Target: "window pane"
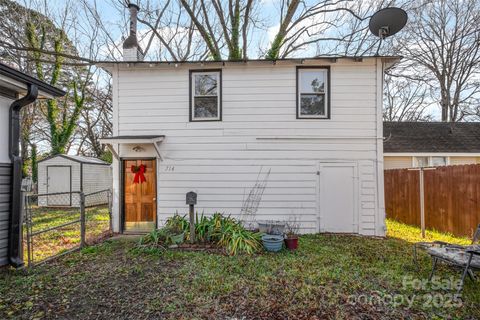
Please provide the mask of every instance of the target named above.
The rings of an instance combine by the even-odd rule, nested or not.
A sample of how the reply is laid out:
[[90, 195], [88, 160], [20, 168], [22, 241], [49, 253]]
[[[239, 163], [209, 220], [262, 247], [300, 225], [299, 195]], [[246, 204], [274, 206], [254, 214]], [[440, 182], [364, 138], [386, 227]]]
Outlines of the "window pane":
[[207, 96], [213, 96], [217, 95], [217, 74], [196, 74], [195, 76], [194, 74], [195, 84], [195, 95]]
[[435, 166], [445, 166], [446, 164], [446, 157], [432, 157], [432, 165]]
[[218, 118], [218, 98], [216, 97], [194, 97], [194, 118]]
[[324, 95], [308, 94], [301, 94], [300, 109], [300, 116], [325, 116], [325, 99]]
[[300, 76], [301, 81], [300, 86], [300, 92], [303, 93], [317, 93], [315, 92], [324, 93], [325, 91], [325, 81], [326, 71], [315, 70], [309, 71], [302, 70]]
[[427, 167], [428, 165], [428, 157], [415, 157], [416, 167]]

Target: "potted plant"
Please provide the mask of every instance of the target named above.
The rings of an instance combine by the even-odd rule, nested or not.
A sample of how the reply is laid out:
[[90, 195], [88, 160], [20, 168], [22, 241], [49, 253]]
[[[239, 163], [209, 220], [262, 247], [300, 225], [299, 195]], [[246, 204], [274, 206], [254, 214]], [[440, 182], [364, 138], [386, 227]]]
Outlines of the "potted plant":
[[267, 251], [272, 252], [277, 252], [281, 250], [283, 246], [284, 239], [284, 235], [282, 234], [276, 234], [278, 233], [278, 229], [277, 229], [275, 224], [270, 224], [267, 228], [266, 232], [267, 233], [262, 236], [262, 241], [263, 245]]
[[288, 249], [292, 251], [296, 250], [298, 247], [298, 235], [299, 229], [300, 227], [298, 222], [297, 221], [296, 217], [294, 217], [287, 222], [286, 227], [286, 233], [285, 244], [287, 248]]

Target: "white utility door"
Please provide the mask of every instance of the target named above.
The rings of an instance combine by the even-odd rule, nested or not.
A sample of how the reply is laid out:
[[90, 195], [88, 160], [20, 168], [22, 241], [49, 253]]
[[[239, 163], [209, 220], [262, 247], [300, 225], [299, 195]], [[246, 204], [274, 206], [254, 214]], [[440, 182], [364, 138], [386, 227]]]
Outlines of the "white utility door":
[[358, 206], [357, 167], [355, 163], [339, 163], [320, 163], [319, 170], [319, 190], [320, 232], [347, 233], [358, 233]]
[[71, 206], [71, 194], [65, 192], [71, 192], [71, 166], [47, 166], [47, 194], [58, 193], [63, 193], [65, 194], [51, 195], [48, 196], [48, 206]]

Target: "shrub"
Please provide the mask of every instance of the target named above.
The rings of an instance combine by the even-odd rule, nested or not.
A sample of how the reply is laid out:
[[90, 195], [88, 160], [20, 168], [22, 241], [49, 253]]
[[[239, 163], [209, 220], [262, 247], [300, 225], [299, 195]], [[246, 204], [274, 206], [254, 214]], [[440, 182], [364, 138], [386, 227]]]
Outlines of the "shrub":
[[166, 244], [168, 238], [166, 230], [163, 228], [152, 231], [146, 235], [141, 238], [140, 239], [140, 245], [159, 246], [163, 244]]
[[[204, 243], [214, 243], [224, 248], [229, 255], [235, 255], [239, 253], [243, 253], [252, 254], [262, 249], [260, 233], [256, 233], [246, 230], [240, 222], [229, 216], [225, 216], [216, 212], [213, 216], [209, 217], [202, 215], [200, 216], [196, 215], [195, 223], [196, 241]], [[183, 232], [189, 236], [189, 221], [184, 217], [177, 214], [167, 220], [165, 227], [151, 232], [141, 239], [140, 244], [145, 245], [159, 246], [172, 244], [170, 236]]]
[[189, 226], [190, 224], [185, 215], [181, 216], [177, 214], [176, 214], [172, 217], [167, 219], [166, 222], [165, 226], [170, 228], [172, 230], [176, 230], [180, 232], [178, 233], [182, 232], [179, 230], [181, 230], [186, 233], [189, 231]]

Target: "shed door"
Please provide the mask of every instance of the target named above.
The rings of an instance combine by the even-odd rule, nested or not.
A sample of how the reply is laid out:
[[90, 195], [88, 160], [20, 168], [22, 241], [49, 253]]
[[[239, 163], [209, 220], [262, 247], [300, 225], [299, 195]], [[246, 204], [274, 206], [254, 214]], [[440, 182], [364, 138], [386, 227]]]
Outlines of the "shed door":
[[347, 233], [358, 233], [358, 214], [357, 207], [358, 189], [356, 183], [356, 163], [321, 163], [320, 167], [319, 190], [320, 194], [319, 199], [320, 203], [319, 207], [320, 211], [320, 232]]
[[[124, 163], [124, 217], [125, 221], [124, 226], [124, 231], [145, 232], [150, 231], [154, 229], [156, 224], [156, 177], [155, 160], [126, 160]], [[132, 172], [132, 165], [136, 170], [143, 164], [146, 169], [143, 174], [145, 181], [141, 181], [140, 176], [137, 184], [135, 180], [136, 173]]]
[[58, 193], [63, 193], [65, 194], [53, 195], [49, 195], [47, 198], [47, 202], [48, 206], [71, 206], [71, 193], [67, 193], [71, 191], [71, 166], [47, 166], [47, 194]]

